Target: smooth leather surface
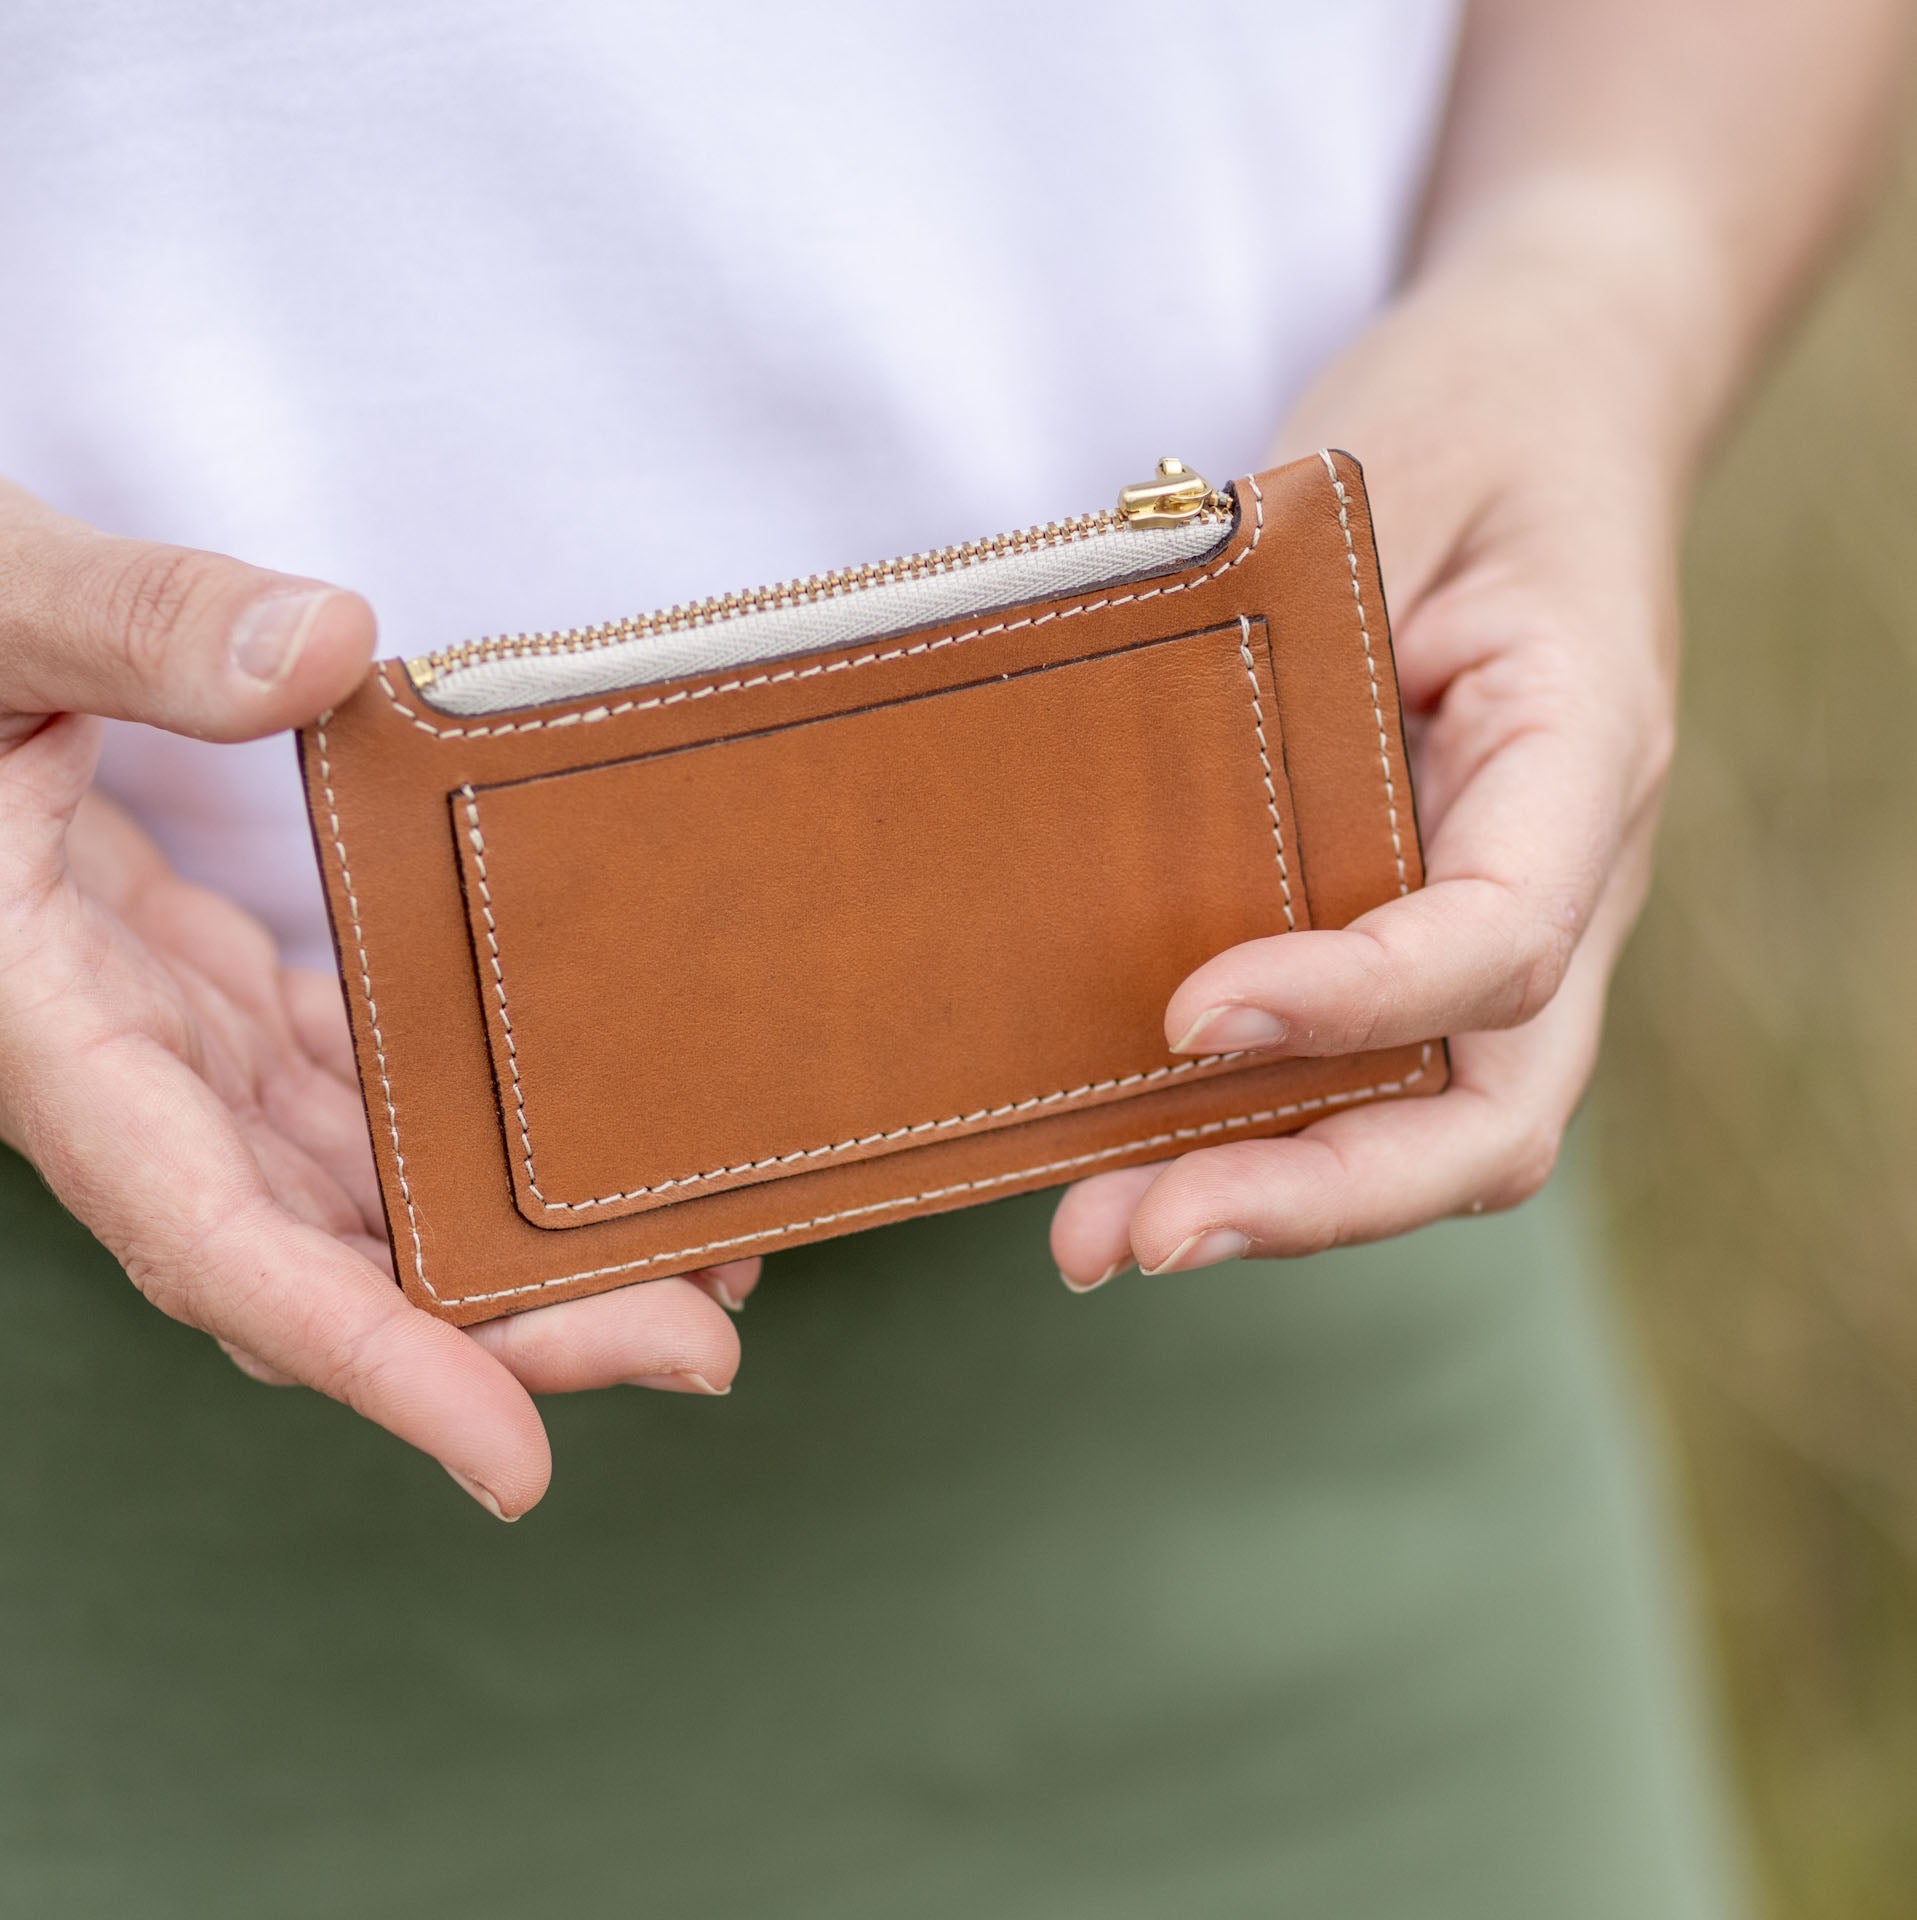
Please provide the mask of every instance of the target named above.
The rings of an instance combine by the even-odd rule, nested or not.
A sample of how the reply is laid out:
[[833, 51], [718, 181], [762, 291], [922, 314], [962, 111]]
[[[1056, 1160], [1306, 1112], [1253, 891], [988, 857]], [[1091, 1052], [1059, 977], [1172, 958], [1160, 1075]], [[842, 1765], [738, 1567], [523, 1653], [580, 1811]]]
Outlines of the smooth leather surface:
[[1422, 880], [1383, 604], [1357, 465], [1337, 454], [1240, 483], [1241, 523], [1223, 554], [1181, 573], [837, 651], [466, 722], [427, 709], [390, 664], [301, 737], [302, 755], [399, 1276], [411, 1299], [462, 1322], [1238, 1138], [1291, 1130], [1332, 1105], [1440, 1091], [1443, 1047], [1409, 1047], [1333, 1061], [1215, 1058], [1189, 1065], [1165, 1051], [1162, 1007], [1183, 973], [1226, 944], [1292, 926], [1337, 926]]
[[825, 1162], [909, 1151], [924, 1139], [1015, 1126], [1042, 1112], [1115, 1101], [1141, 1086], [1227, 1069], [1230, 1059], [1170, 1055], [1159, 1012], [1183, 975], [1225, 946], [1306, 923], [1303, 889], [1290, 881], [1282, 761], [1264, 622], [1244, 622], [697, 746], [454, 795], [452, 810], [520, 1213], [557, 1229], [798, 1174]]

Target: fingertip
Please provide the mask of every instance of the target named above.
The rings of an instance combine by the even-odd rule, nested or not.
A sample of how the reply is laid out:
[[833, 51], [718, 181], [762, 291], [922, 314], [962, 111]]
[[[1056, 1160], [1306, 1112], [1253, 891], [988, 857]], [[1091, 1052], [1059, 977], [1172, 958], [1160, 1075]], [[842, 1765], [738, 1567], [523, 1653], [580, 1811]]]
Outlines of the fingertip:
[[261, 569], [224, 554], [138, 541], [63, 525], [38, 531], [22, 556], [25, 589], [45, 604], [17, 652], [15, 702], [41, 712], [76, 710], [143, 722], [202, 739], [235, 743], [303, 723], [344, 697], [365, 673], [377, 636], [371, 608], [360, 596], [327, 582]]
[[[239, 1324], [223, 1325], [222, 1332], [361, 1414], [432, 1457], [450, 1472], [487, 1490], [506, 1518], [517, 1518], [543, 1498], [553, 1467], [549, 1439], [533, 1396], [510, 1369], [465, 1330], [412, 1306], [371, 1264], [332, 1239], [296, 1225], [280, 1237], [285, 1257], [307, 1249], [305, 1287], [254, 1293], [253, 1311], [272, 1322], [270, 1338], [247, 1338]], [[313, 1283], [329, 1267], [336, 1286]]]
[[644, 1374], [635, 1376], [624, 1384], [660, 1391], [711, 1397], [724, 1397], [730, 1394], [733, 1383], [717, 1384], [696, 1371], [681, 1371], [664, 1374]]
[[1134, 1267], [1137, 1263], [1129, 1257], [1121, 1257], [1108, 1265], [1105, 1269], [1088, 1279], [1076, 1277], [1061, 1267], [1059, 1271], [1061, 1281], [1069, 1292], [1082, 1295], [1096, 1290]]
[[1173, 1033], [1178, 1021], [1168, 1012], [1166, 1025], [1170, 1051], [1183, 1055], [1206, 1055], [1252, 1051], [1278, 1047], [1289, 1037], [1288, 1021], [1263, 1007], [1238, 1002], [1210, 1006], [1180, 1032]]
[[688, 1276], [703, 1286], [729, 1313], [740, 1313], [760, 1280], [764, 1263], [759, 1257], [720, 1264]]
[[1169, 1050], [1189, 1054], [1276, 1045], [1287, 1037], [1287, 1021], [1273, 1010], [1267, 990], [1279, 961], [1302, 950], [1299, 934], [1283, 934], [1257, 937], [1214, 955], [1181, 980], [1165, 1006], [1164, 1029]]
[[654, 1281], [542, 1307], [475, 1326], [465, 1336], [501, 1365], [528, 1393], [588, 1391], [645, 1378], [678, 1374], [697, 1375], [722, 1392], [738, 1372], [741, 1354], [738, 1331], [707, 1289], [689, 1275]]
[[[480, 1505], [501, 1521], [516, 1521], [538, 1504], [549, 1487], [552, 1467], [550, 1446], [535, 1409], [531, 1414], [538, 1431], [537, 1445], [528, 1445], [525, 1434], [517, 1434], [485, 1451], [483, 1459], [479, 1449], [460, 1448], [457, 1457], [438, 1456], [442, 1469]], [[531, 1411], [533, 1403], [527, 1395], [526, 1405]]]
[[1232, 1227], [1213, 1227], [1188, 1233], [1168, 1251], [1141, 1266], [1141, 1272], [1148, 1277], [1194, 1270], [1240, 1260], [1250, 1251], [1250, 1237]]
[[530, 1390], [507, 1368], [472, 1342], [466, 1332], [441, 1322], [429, 1322], [436, 1333], [442, 1331], [464, 1351], [458, 1370], [464, 1375], [462, 1399], [465, 1412], [449, 1434], [444, 1395], [455, 1383], [450, 1366], [438, 1382], [439, 1418], [433, 1423], [442, 1429], [430, 1450], [455, 1480], [485, 1489], [502, 1519], [515, 1520], [539, 1503], [551, 1482], [552, 1460], [550, 1440]]
[[1088, 1292], [1106, 1283], [1132, 1263], [1132, 1220], [1139, 1198], [1152, 1187], [1162, 1168], [1147, 1165], [1096, 1175], [1067, 1187], [1055, 1210], [1050, 1231], [1050, 1247], [1062, 1282], [1073, 1292]]
[[355, 592], [318, 583], [280, 585], [249, 602], [236, 616], [228, 642], [231, 668], [247, 710], [235, 715], [236, 738], [301, 725], [344, 700], [365, 676], [377, 643], [377, 622], [370, 604]]
[[294, 684], [303, 704], [317, 712], [344, 699], [359, 683], [372, 661], [378, 640], [377, 619], [371, 604], [359, 593], [335, 587], [326, 593], [315, 615], [295, 669]]
[[484, 1485], [456, 1469], [441, 1462], [442, 1468], [457, 1486], [494, 1518], [509, 1524], [521, 1517], [520, 1512], [507, 1513], [496, 1496]]

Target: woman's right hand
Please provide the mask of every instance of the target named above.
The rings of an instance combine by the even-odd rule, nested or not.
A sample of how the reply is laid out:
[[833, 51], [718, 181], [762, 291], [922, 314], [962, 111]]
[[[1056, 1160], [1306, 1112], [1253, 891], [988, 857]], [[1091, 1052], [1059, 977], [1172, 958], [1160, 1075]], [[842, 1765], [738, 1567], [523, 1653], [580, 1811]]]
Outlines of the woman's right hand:
[[357, 595], [214, 555], [101, 535], [0, 483], [0, 1128], [162, 1311], [212, 1334], [245, 1371], [273, 1384], [303, 1383], [339, 1399], [433, 1456], [490, 1512], [515, 1519], [540, 1499], [550, 1475], [550, 1449], [531, 1394], [628, 1383], [722, 1394], [738, 1366], [738, 1340], [727, 1314], [757, 1280], [758, 1261], [745, 1261], [458, 1330], [408, 1305], [394, 1284], [341, 998], [332, 978], [281, 967], [267, 930], [226, 899], [180, 880], [139, 827], [91, 788], [103, 716], [146, 722], [206, 741], [235, 742], [304, 723], [348, 693], [372, 657], [373, 613]]

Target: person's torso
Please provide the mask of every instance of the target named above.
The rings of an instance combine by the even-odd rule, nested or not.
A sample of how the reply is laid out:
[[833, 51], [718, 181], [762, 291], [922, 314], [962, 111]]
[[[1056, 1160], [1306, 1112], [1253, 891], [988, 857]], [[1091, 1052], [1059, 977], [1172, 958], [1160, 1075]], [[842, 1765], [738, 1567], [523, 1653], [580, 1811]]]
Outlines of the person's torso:
[[[1443, 89], [1453, 24], [1450, 0], [1217, 6], [1192, 12], [1106, 5], [675, 9], [645, 18], [608, 0], [245, 7], [41, 0], [0, 29], [0, 468], [62, 508], [114, 530], [216, 548], [357, 587], [376, 604], [387, 649], [410, 651], [485, 631], [564, 626], [1098, 507], [1169, 450], [1218, 478], [1258, 466], [1290, 396], [1378, 303], [1394, 272]], [[104, 773], [188, 871], [240, 894], [306, 959], [326, 952], [287, 743], [224, 750], [116, 728]]]

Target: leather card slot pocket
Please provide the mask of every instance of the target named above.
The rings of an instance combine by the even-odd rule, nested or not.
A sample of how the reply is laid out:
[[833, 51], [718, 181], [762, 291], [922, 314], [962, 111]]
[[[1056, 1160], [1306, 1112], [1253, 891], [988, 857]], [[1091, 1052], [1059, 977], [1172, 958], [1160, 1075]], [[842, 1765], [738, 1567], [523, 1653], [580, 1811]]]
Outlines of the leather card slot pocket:
[[1164, 1003], [1185, 973], [1226, 946], [1308, 924], [1264, 622], [1246, 620], [652, 754], [449, 795], [509, 1172], [519, 1212], [536, 1225], [560, 1229], [1121, 1099], [1246, 1064], [1242, 1056], [1174, 1057], [1162, 1029]]

